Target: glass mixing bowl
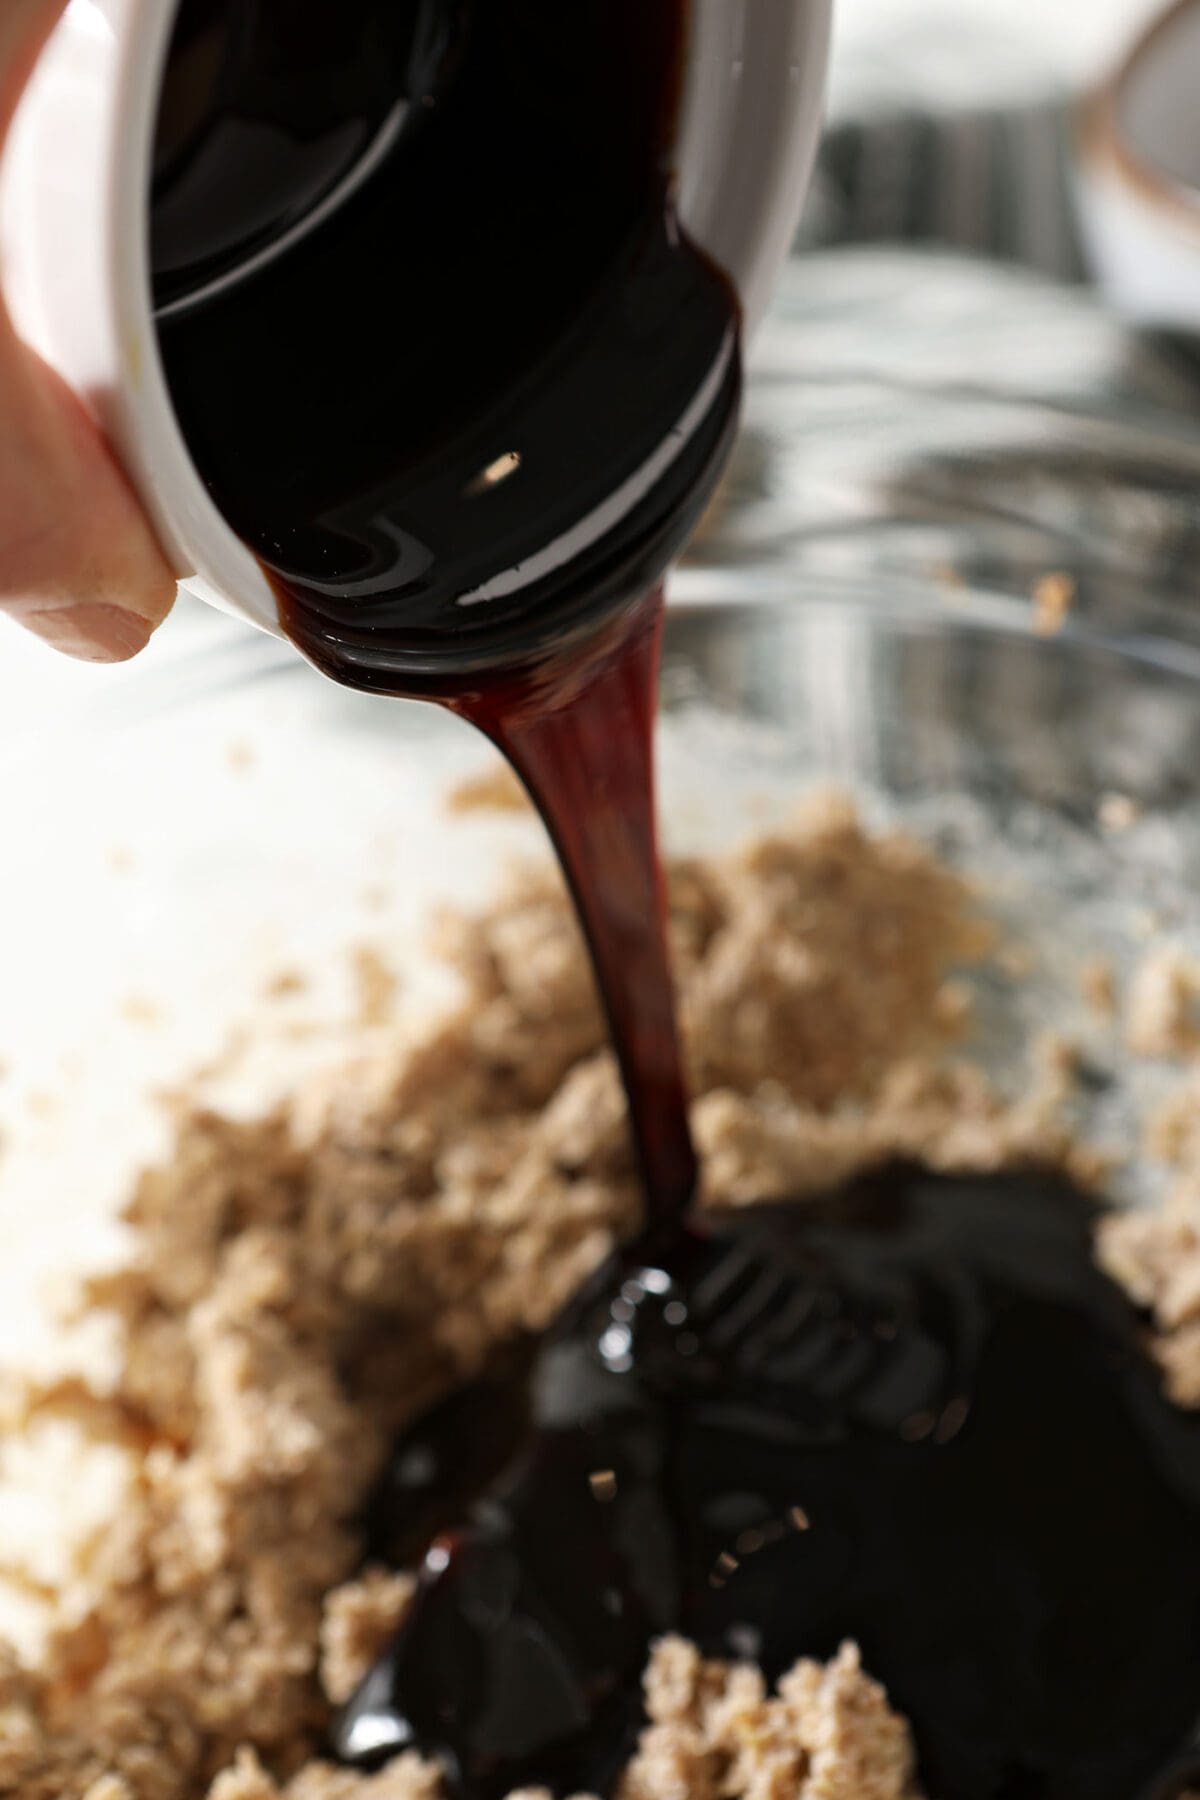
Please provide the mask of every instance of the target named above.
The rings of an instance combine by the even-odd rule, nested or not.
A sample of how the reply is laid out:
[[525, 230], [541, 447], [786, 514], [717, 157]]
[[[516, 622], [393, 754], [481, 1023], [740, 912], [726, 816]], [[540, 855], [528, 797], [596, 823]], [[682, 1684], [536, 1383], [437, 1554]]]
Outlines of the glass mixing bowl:
[[[1025, 1080], [1028, 1039], [1044, 1024], [1081, 1037], [1089, 1064], [1076, 1109], [1091, 1135], [1127, 1152], [1165, 1070], [1130, 1063], [1081, 997], [1080, 966], [1100, 954], [1126, 972], [1159, 936], [1200, 949], [1200, 624], [1196, 593], [1200, 436], [1183, 407], [1191, 377], [1173, 347], [1133, 342], [1076, 295], [948, 260], [896, 255], [816, 258], [794, 268], [758, 349], [745, 436], [728, 486], [674, 587], [666, 650], [661, 747], [664, 832], [671, 850], [724, 845], [785, 816], [803, 790], [831, 782], [854, 793], [872, 821], [899, 819], [981, 883], [986, 903], [1031, 952], [1029, 980], [981, 976], [974, 1052], [1011, 1088]], [[361, 697], [326, 684], [284, 647], [211, 615], [181, 609], [143, 660], [106, 676], [53, 662], [40, 649], [6, 641], [0, 796], [9, 871], [0, 952], [0, 1130], [0, 1365], [54, 1354], [41, 1303], [46, 1280], [113, 1254], [113, 1208], [133, 1165], [164, 1141], [158, 1095], [200, 1063], [216, 1064], [275, 977], [300, 968], [311, 986], [279, 1008], [280, 1029], [222, 1097], [244, 1106], [316, 1058], [342, 1057], [354, 1008], [353, 946], [376, 945], [395, 970], [405, 1017], [439, 1003], [446, 979], [426, 950], [428, 918], [440, 903], [481, 901], [516, 853], [544, 853], [537, 824], [517, 814], [448, 816], [446, 792], [493, 756], [466, 727], [432, 707]], [[1038, 635], [1032, 589], [1050, 571], [1071, 577], [1075, 601], [1057, 636]], [[1133, 1158], [1113, 1178], [1120, 1195], [1138, 1200], [1155, 1185]]]

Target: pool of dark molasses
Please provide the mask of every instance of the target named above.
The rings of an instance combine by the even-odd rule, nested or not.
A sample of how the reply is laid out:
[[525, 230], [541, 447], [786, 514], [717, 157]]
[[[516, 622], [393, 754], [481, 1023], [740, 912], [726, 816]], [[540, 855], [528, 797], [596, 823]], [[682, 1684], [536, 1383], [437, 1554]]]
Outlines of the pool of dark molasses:
[[1135, 1310], [1091, 1264], [1091, 1205], [1052, 1176], [949, 1180], [892, 1170], [833, 1202], [687, 1223], [695, 1173], [666, 949], [650, 755], [664, 569], [713, 491], [737, 420], [738, 311], [729, 285], [678, 227], [670, 169], [687, 20], [685, 0], [183, 0], [168, 61], [155, 155], [151, 248], [163, 363], [180, 422], [212, 498], [271, 578], [285, 629], [319, 668], [355, 686], [449, 703], [501, 745], [541, 807], [580, 911], [625, 1080], [647, 1198], [648, 1235], [616, 1255], [542, 1341], [524, 1343], [407, 1435], [374, 1509], [373, 1552], [425, 1570], [407, 1623], [338, 1724], [336, 1750], [369, 1765], [410, 1744], [439, 1757], [463, 1797], [490, 1800], [521, 1784], [609, 1791], [640, 1723], [639, 1677], [654, 1637], [680, 1629], [713, 1654], [754, 1658], [772, 1675], [851, 1636], [915, 1727], [922, 1779], [933, 1800], [1169, 1800], [1188, 1784], [1200, 1693], [1200, 1427], [1164, 1401]]
[[1090, 1258], [1094, 1205], [1054, 1175], [942, 1178], [896, 1168], [825, 1204], [760, 1208], [628, 1247], [606, 1266], [542, 1341], [520, 1345], [482, 1381], [435, 1409], [401, 1444], [374, 1511], [375, 1552], [425, 1570], [407, 1623], [339, 1722], [339, 1752], [367, 1766], [410, 1744], [441, 1757], [458, 1792], [491, 1800], [518, 1786], [549, 1783], [556, 1792], [609, 1792], [640, 1725], [639, 1680], [653, 1638], [680, 1630], [712, 1655], [755, 1660], [776, 1677], [802, 1655], [829, 1656], [849, 1637], [914, 1725], [923, 1788], [936, 1800], [1169, 1800], [1195, 1780], [1200, 1666], [1200, 1421], [1171, 1406], [1143, 1345], [1143, 1319]]

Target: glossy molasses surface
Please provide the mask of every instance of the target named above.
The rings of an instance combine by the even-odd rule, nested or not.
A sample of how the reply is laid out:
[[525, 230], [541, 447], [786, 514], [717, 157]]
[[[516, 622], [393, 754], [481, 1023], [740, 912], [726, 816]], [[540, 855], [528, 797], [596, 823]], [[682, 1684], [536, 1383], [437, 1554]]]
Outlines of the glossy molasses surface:
[[828, 1657], [850, 1636], [914, 1727], [924, 1788], [939, 1800], [1154, 1800], [1186, 1786], [1200, 1698], [1200, 1421], [1171, 1407], [1142, 1345], [1142, 1320], [1091, 1260], [1092, 1204], [1051, 1175], [949, 1179], [896, 1169], [868, 1181], [829, 1208], [758, 1208], [657, 1245], [645, 1240], [604, 1268], [552, 1332], [421, 1423], [400, 1447], [375, 1517], [377, 1548], [405, 1567], [425, 1558], [420, 1596], [399, 1638], [342, 1719], [338, 1742], [346, 1757], [368, 1762], [410, 1743], [443, 1758], [460, 1793], [489, 1797], [545, 1781], [558, 1792], [609, 1791], [640, 1724], [639, 1678], [653, 1637], [679, 1629], [713, 1655], [753, 1659], [776, 1677], [802, 1655]]

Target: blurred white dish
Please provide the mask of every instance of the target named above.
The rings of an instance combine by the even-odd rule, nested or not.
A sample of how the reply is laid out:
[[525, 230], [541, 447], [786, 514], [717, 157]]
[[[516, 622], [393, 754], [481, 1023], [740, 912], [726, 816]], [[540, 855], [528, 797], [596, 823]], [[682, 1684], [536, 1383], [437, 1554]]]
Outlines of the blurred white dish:
[[1198, 0], [1178, 0], [1142, 34], [1112, 77], [1089, 96], [1081, 110], [1077, 180], [1082, 225], [1095, 273], [1112, 301], [1129, 317], [1154, 325], [1200, 328], [1200, 22]]

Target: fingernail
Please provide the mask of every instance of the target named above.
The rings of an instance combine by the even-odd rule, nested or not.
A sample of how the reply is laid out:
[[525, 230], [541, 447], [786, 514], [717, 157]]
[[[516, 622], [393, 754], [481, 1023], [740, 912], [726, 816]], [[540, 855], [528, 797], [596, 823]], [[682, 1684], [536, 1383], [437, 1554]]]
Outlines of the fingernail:
[[134, 656], [145, 647], [151, 634], [151, 625], [138, 615], [114, 604], [98, 602], [77, 602], [40, 613], [32, 623], [39, 634], [57, 650], [76, 659], [97, 662], [119, 662]]

